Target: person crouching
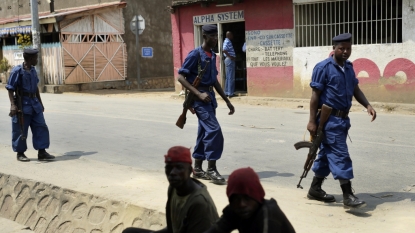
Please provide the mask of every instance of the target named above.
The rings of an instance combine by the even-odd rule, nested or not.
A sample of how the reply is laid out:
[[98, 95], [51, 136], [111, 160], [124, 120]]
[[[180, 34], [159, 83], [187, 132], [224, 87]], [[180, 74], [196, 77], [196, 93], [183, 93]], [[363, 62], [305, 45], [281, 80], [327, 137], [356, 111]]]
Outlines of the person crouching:
[[252, 168], [248, 167], [235, 170], [228, 178], [228, 184], [226, 192], [229, 199], [229, 205], [224, 208], [223, 214], [215, 225], [214, 225], [207, 231], [204, 233], [229, 233], [236, 229], [241, 233], [291, 233], [295, 232], [293, 227], [285, 215], [279, 207], [275, 199], [272, 198], [269, 200], [264, 199], [265, 193], [258, 176]]

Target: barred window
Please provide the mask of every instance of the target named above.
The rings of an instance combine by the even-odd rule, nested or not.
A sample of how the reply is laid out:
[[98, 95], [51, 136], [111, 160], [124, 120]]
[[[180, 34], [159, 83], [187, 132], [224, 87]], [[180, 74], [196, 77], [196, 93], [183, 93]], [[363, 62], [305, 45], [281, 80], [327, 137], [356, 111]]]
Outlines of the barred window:
[[332, 44], [332, 38], [339, 34], [348, 32], [353, 34], [353, 44], [371, 44], [402, 43], [402, 0], [339, 0], [332, 1], [295, 5], [295, 21], [296, 47], [328, 46]]

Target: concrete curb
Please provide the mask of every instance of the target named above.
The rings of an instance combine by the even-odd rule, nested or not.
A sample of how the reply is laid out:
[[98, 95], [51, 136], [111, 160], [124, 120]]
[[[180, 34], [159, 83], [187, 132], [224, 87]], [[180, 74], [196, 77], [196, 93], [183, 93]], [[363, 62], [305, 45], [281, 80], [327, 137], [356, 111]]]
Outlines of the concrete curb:
[[[137, 169], [94, 161], [77, 157], [58, 155], [55, 162], [41, 162], [33, 159], [28, 163], [17, 162], [10, 146], [0, 145], [0, 164], [13, 164], [13, 166], [2, 166], [0, 177], [0, 217], [6, 218], [20, 224], [24, 224], [37, 233], [51, 232], [80, 233], [92, 232], [97, 233], [102, 232], [121, 233], [124, 228], [134, 226], [157, 230], [163, 228], [165, 224], [164, 208], [166, 196], [166, 190], [160, 190], [160, 184], [167, 190], [167, 182], [160, 182], [156, 180], [165, 180], [164, 174], [157, 175], [149, 174], [144, 175]], [[36, 151], [30, 150], [25, 154], [30, 158], [36, 158]], [[152, 185], [145, 187], [147, 183]], [[140, 188], [141, 184], [145, 188]]]
[[[79, 233], [102, 232], [121, 233], [123, 227], [136, 226], [157, 230], [165, 226], [165, 219], [164, 215], [168, 184], [162, 168], [163, 160], [160, 159], [161, 169], [157, 171], [146, 171], [131, 167], [90, 160], [81, 156], [60, 155], [53, 152], [57, 157], [55, 162], [39, 162], [33, 159], [28, 163], [17, 162], [10, 146], [0, 145], [0, 163], [9, 165], [2, 166], [0, 182], [0, 216], [31, 227], [36, 233], [52, 232]], [[407, 232], [415, 227], [413, 217], [408, 216], [408, 210], [413, 212], [414, 204], [407, 200], [403, 200], [398, 203], [387, 203], [379, 204], [375, 210], [365, 210], [361, 213], [351, 214], [344, 211], [340, 195], [336, 195], [337, 202], [328, 204], [312, 201], [305, 198], [306, 190], [295, 189], [295, 184], [289, 187], [269, 182], [262, 182], [266, 193], [266, 198], [274, 197], [295, 228], [297, 232], [349, 232], [353, 229], [359, 232], [372, 232], [380, 227], [386, 232]], [[203, 181], [208, 187], [209, 192], [214, 200], [219, 214], [228, 203], [225, 190], [226, 186], [213, 185], [207, 181]], [[36, 158], [36, 151], [30, 150], [25, 154], [30, 158]], [[306, 179], [302, 184], [306, 187], [312, 179]], [[331, 221], [336, 221], [335, 225], [327, 224], [329, 215]], [[362, 215], [372, 217], [362, 219]], [[387, 212], [381, 211], [385, 209], [391, 210]], [[398, 225], [401, 231], [396, 231]], [[378, 200], [374, 197], [371, 202]], [[354, 224], [351, 229], [350, 222]]]
[[127, 203], [100, 197], [67, 189], [50, 184], [43, 183], [10, 175], [0, 173], [1, 201], [0, 216], [24, 225], [36, 232], [76, 233], [89, 232], [109, 232], [113, 233], [120, 232], [125, 228], [129, 226], [143, 227], [151, 229], [157, 229], [163, 227], [164, 216], [162, 213], [132, 205]]
[[33, 232], [29, 227], [25, 226], [22, 225], [10, 220], [2, 218], [0, 218], [0, 232], [5, 233], [33, 233]]

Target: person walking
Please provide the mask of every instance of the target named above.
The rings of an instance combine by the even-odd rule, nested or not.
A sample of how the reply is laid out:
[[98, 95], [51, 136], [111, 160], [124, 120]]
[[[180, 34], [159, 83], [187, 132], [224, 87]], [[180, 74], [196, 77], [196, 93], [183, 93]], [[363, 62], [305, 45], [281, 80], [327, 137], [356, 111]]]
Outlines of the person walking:
[[[202, 25], [203, 37], [203, 44], [189, 53], [179, 71], [178, 81], [188, 90], [197, 97], [192, 106], [198, 118], [198, 129], [196, 145], [192, 156], [195, 159], [193, 177], [200, 179], [207, 179], [216, 184], [226, 184], [226, 181], [217, 170], [216, 162], [221, 158], [224, 146], [224, 138], [218, 121], [215, 114], [216, 113], [217, 103], [214, 90], [222, 97], [230, 111], [228, 115], [233, 115], [235, 111], [234, 107], [226, 96], [218, 81], [217, 77], [218, 73], [216, 65], [216, 56], [212, 49], [216, 46], [218, 40], [217, 29], [217, 25]], [[192, 84], [199, 72], [200, 67], [205, 67], [208, 60], [209, 62], [208, 67], [204, 75], [198, 88], [193, 87]], [[206, 173], [203, 169], [202, 164], [204, 160], [208, 160], [208, 168]]]
[[335, 202], [334, 196], [327, 194], [321, 187], [324, 180], [331, 172], [335, 180], [339, 180], [343, 195], [343, 203], [345, 208], [360, 208], [366, 205], [365, 201], [361, 200], [353, 194], [351, 182], [350, 180], [354, 178], [352, 163], [346, 142], [348, 131], [351, 126], [350, 124], [349, 111], [352, 105], [353, 96], [360, 104], [366, 108], [368, 113], [371, 117], [371, 121], [376, 120], [376, 112], [370, 104], [361, 90], [358, 85], [359, 81], [356, 77], [352, 63], [348, 60], [352, 51], [352, 36], [349, 32], [333, 37], [333, 48], [334, 52], [332, 56], [317, 64], [314, 68], [310, 85], [312, 89], [312, 94], [310, 102], [310, 113], [309, 122], [307, 128], [312, 136], [316, 136], [318, 121], [318, 110], [324, 104], [332, 108], [331, 115], [326, 123], [323, 131], [325, 136], [320, 146], [319, 154], [314, 162], [312, 170], [315, 174], [307, 196], [310, 199], [327, 202]]

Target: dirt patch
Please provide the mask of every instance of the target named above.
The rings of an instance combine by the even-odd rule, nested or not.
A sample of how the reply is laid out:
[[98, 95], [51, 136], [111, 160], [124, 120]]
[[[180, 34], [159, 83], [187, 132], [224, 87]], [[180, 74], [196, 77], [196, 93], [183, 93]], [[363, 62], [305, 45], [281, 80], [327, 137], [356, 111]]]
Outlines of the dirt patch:
[[[184, 97], [170, 90], [165, 91], [161, 90], [146, 91], [130, 90], [104, 89], [105, 90], [100, 90], [84, 92], [69, 92], [63, 94], [70, 95], [92, 95], [103, 96], [113, 98], [141, 98], [164, 99], [164, 101], [177, 101], [181, 102], [184, 101]], [[232, 103], [256, 106], [266, 106], [276, 108], [301, 109], [309, 110], [309, 99], [289, 98], [267, 97], [258, 97], [248, 96], [245, 94], [240, 94], [239, 96], [231, 98]], [[371, 102], [371, 104], [375, 109], [379, 113], [396, 114], [415, 115], [415, 104], [392, 103], [382, 102]], [[350, 112], [366, 111], [365, 108], [355, 101], [354, 101]], [[219, 102], [223, 101], [217, 94], [217, 98]]]

